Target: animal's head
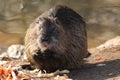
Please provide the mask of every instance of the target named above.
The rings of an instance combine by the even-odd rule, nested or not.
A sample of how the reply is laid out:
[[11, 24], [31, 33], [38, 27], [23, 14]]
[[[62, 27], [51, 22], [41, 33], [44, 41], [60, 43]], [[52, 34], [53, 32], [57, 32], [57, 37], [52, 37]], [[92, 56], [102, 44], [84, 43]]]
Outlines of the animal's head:
[[32, 53], [34, 50], [35, 53], [35, 51], [43, 53], [47, 50], [48, 52], [48, 50], [53, 51], [60, 53], [63, 53], [64, 52], [66, 48], [65, 45], [66, 47], [66, 42], [67, 42], [66, 40], [67, 36], [66, 38], [66, 34], [65, 30], [61, 24], [57, 19], [58, 18], [51, 18], [51, 17], [49, 18], [45, 18], [41, 17], [43, 18], [38, 18], [38, 21], [37, 19], [34, 25], [32, 25], [32, 26], [35, 31], [34, 30], [34, 34], [30, 35], [35, 37], [34, 38], [31, 44], [32, 46], [33, 44], [36, 48], [35, 50], [33, 49]]

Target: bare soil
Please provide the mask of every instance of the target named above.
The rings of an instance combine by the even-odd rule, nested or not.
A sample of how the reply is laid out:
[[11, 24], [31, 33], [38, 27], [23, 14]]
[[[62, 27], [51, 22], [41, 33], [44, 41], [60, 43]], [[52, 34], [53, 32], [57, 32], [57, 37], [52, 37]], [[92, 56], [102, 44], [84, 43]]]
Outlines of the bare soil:
[[120, 80], [120, 51], [119, 49], [117, 50], [112, 49], [104, 51], [100, 51], [95, 48], [93, 49], [91, 49], [90, 52], [92, 53], [91, 58], [90, 56], [87, 60], [86, 58], [87, 62], [88, 63], [84, 64], [82, 68], [78, 70], [75, 70], [71, 71], [70, 76], [73, 80]]

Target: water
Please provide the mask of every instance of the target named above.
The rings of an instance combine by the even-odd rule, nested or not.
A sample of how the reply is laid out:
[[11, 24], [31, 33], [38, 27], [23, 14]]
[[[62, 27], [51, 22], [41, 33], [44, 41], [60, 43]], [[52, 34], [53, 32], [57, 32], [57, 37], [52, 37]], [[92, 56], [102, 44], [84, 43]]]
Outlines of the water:
[[75, 0], [77, 1], [69, 0], [0, 0], [1, 1], [0, 6], [0, 47], [7, 47], [13, 44], [24, 44], [24, 37], [27, 29], [34, 19], [38, 16], [43, 12], [47, 10], [53, 6], [59, 4], [66, 5], [70, 7], [80, 14], [84, 19], [87, 24], [88, 42], [88, 46], [89, 48], [98, 46], [99, 45], [103, 43], [107, 40], [117, 36], [120, 35], [120, 17], [119, 19], [120, 15], [120, 0], [103, 0], [105, 1], [97, 0]]
[[13, 44], [24, 44], [24, 34], [20, 34], [12, 33], [0, 33], [0, 47], [7, 47]]

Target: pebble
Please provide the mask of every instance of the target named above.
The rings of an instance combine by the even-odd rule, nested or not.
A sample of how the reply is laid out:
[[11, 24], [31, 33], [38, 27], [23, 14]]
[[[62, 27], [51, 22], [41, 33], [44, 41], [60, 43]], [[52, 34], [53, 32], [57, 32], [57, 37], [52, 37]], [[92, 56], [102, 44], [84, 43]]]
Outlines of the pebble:
[[95, 65], [98, 66], [100, 67], [101, 66], [106, 66], [106, 64], [102, 63]]

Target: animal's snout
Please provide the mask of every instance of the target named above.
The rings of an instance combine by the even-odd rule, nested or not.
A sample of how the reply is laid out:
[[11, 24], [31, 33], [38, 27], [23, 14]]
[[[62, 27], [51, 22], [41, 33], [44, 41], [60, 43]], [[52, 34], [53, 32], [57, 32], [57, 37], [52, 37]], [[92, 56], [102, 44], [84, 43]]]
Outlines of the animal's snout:
[[49, 38], [47, 37], [41, 38], [41, 41], [44, 42], [48, 42], [49, 40]]

